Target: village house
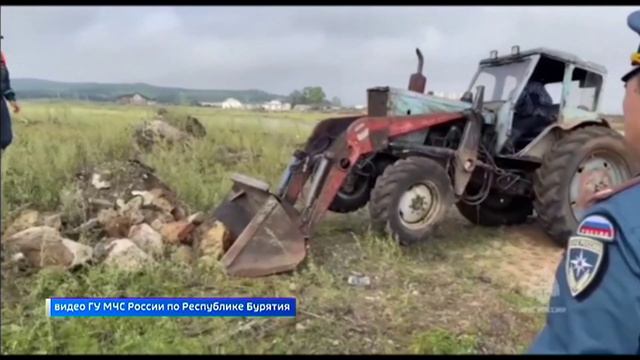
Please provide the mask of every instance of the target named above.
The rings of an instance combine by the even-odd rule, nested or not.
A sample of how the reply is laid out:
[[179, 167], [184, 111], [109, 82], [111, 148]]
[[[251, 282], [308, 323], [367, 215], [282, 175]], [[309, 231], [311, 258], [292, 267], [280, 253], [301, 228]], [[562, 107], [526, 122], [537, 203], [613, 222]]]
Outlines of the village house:
[[289, 103], [282, 103], [281, 101], [277, 100], [272, 100], [268, 102], [264, 104], [263, 103], [263, 108], [268, 111], [287, 111], [291, 110], [291, 104]]
[[251, 111], [260, 110], [264, 110], [263, 104], [253, 103], [247, 103], [249, 104], [244, 104], [244, 108], [247, 110], [253, 110]]
[[199, 102], [198, 105], [202, 107], [216, 107], [218, 108], [222, 107], [222, 103], [220, 102]]
[[298, 104], [293, 107], [294, 112], [295, 111], [303, 112], [308, 111], [309, 111], [313, 108], [312, 107], [311, 105], [302, 104]]
[[155, 105], [156, 101], [139, 93], [134, 93], [132, 94], [128, 94], [117, 97], [116, 102], [121, 104], [136, 105]]
[[233, 98], [229, 98], [222, 102], [221, 107], [224, 109], [239, 109], [243, 108], [243, 104], [238, 100]]

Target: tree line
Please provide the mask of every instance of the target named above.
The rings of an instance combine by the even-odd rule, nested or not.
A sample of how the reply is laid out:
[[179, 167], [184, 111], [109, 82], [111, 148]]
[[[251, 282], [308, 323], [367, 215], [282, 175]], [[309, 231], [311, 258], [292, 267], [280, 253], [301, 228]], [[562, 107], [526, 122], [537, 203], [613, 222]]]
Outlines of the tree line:
[[295, 90], [287, 97], [287, 101], [291, 103], [292, 106], [299, 105], [326, 105], [341, 106], [341, 100], [335, 96], [330, 100], [327, 99], [326, 94], [323, 89], [319, 86], [308, 86], [300, 90]]

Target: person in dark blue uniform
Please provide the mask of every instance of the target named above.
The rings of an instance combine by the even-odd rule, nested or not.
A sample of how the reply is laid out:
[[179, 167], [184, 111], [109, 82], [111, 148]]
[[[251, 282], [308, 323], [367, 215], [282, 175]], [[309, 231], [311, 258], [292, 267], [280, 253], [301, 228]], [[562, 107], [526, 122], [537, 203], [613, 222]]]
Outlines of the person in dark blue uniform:
[[[6, 58], [4, 52], [0, 52], [0, 133], [0, 159], [5, 150], [11, 143], [13, 139], [13, 135], [9, 110], [7, 105], [7, 101], [11, 104], [15, 113], [19, 112], [20, 108], [16, 100], [16, 96], [11, 86], [8, 68]], [[4, 206], [3, 189], [3, 179], [0, 178], [0, 206]], [[0, 35], [0, 40], [4, 38]]]
[[[16, 100], [16, 96], [11, 86], [8, 68], [4, 52], [1, 53], [0, 68], [0, 89], [2, 93], [0, 97], [0, 148], [2, 152], [11, 144], [13, 137], [10, 113], [7, 105], [7, 101], [11, 104], [15, 113], [19, 112], [20, 108]], [[4, 37], [0, 35], [0, 40]]]
[[[569, 240], [566, 251], [556, 273], [556, 295], [551, 297], [546, 325], [528, 351], [532, 354], [640, 354], [640, 173], [628, 182], [616, 188], [603, 191], [595, 195], [585, 216]], [[632, 69], [622, 79], [625, 84], [624, 114], [625, 122], [625, 136], [630, 148], [640, 156], [640, 47], [632, 56]], [[640, 35], [640, 10], [628, 16], [628, 26]]]

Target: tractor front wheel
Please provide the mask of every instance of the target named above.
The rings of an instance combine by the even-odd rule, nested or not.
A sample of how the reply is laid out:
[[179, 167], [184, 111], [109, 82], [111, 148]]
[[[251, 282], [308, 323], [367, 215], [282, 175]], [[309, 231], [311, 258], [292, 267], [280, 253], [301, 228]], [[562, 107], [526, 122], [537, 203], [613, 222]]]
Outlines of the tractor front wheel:
[[545, 155], [541, 167], [535, 172], [534, 187], [536, 197], [534, 205], [540, 224], [558, 245], [565, 246], [570, 235], [574, 232], [585, 213], [588, 199], [597, 192], [617, 185], [631, 178], [637, 168], [637, 163], [625, 145], [623, 137], [613, 129], [599, 126], [588, 126], [571, 132], [556, 142], [550, 151]]
[[356, 211], [365, 206], [369, 200], [372, 181], [370, 176], [352, 173], [348, 177], [344, 185], [341, 187], [330, 205], [329, 210], [338, 213], [348, 213]]
[[445, 169], [436, 161], [421, 157], [408, 157], [387, 167], [381, 176], [377, 179], [376, 184], [371, 193], [369, 208], [373, 230], [380, 232], [386, 232], [402, 245], [409, 245], [424, 240], [429, 236], [436, 225], [440, 223], [453, 203], [454, 197], [450, 179]]

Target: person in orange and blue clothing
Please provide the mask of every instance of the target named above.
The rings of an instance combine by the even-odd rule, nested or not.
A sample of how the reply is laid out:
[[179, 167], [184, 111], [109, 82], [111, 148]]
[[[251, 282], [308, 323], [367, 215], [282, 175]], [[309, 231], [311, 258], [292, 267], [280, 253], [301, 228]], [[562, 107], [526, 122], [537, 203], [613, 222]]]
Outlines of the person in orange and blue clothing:
[[[19, 113], [20, 108], [17, 102], [15, 93], [11, 87], [10, 78], [5, 54], [2, 51], [1, 55], [0, 66], [0, 88], [2, 92], [0, 108], [0, 147], [3, 152], [11, 143], [13, 139], [13, 135], [11, 123], [11, 118], [7, 104], [8, 101], [12, 106], [14, 113]], [[4, 39], [3, 38], [0, 34], [0, 39]]]
[[[549, 312], [546, 325], [529, 350], [531, 354], [640, 354], [640, 173], [634, 178], [617, 188], [606, 190], [595, 195], [590, 208], [569, 240], [566, 251], [556, 273], [556, 296], [551, 296]], [[630, 148], [640, 156], [640, 47], [632, 56], [632, 69], [621, 79], [625, 84], [625, 96], [623, 104], [625, 124], [625, 136]], [[628, 15], [628, 26], [640, 36], [640, 10]]]

